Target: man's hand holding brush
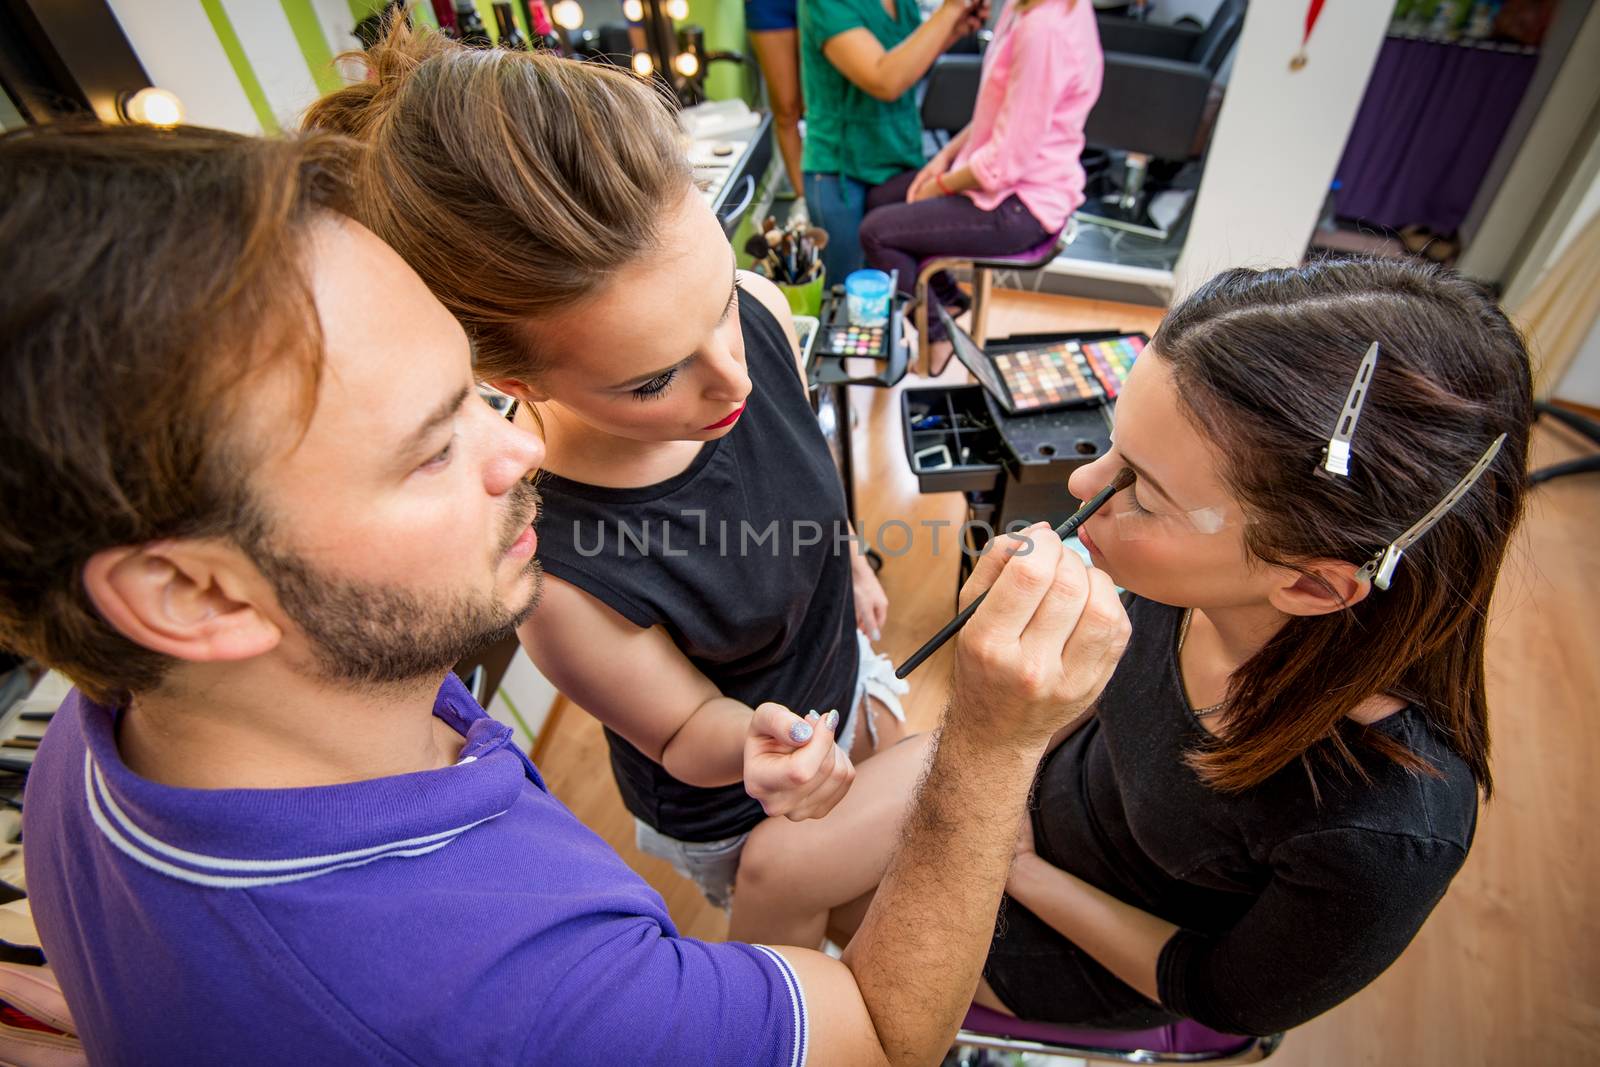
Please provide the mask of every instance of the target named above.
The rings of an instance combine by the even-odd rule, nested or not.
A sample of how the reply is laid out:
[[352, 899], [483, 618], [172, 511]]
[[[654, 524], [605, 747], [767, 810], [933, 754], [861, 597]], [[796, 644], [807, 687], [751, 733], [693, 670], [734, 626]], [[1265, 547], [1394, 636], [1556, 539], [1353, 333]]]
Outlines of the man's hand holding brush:
[[1037, 746], [1041, 752], [1053, 733], [1074, 720], [1098, 697], [1126, 647], [1131, 626], [1109, 575], [1085, 565], [1044, 522], [1019, 534], [999, 538], [993, 549], [980, 558], [960, 594], [963, 607], [987, 591], [987, 596], [958, 636], [950, 715], [987, 732], [994, 741], [1025, 749]]

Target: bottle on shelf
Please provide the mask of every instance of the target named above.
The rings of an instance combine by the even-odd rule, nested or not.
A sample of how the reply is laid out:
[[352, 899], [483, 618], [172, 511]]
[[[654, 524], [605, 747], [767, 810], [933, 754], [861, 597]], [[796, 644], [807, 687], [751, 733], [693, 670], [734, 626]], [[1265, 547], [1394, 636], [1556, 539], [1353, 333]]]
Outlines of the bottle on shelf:
[[468, 0], [458, 0], [455, 9], [455, 16], [458, 38], [462, 43], [472, 47], [488, 48], [494, 45], [487, 30], [473, 3]]
[[524, 36], [513, 15], [509, 0], [493, 3], [493, 13], [498, 33], [498, 47], [514, 50], [526, 50], [529, 46], [528, 39]]
[[534, 49], [560, 53], [563, 48], [544, 0], [522, 0], [526, 20]]
[[440, 32], [447, 37], [454, 39], [459, 37], [453, 0], [431, 0], [432, 6]]

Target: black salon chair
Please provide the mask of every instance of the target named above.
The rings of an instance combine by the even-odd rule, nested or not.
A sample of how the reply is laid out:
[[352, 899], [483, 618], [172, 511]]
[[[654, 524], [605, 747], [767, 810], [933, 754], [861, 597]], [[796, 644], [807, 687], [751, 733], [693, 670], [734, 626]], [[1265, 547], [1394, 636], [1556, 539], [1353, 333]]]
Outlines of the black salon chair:
[[1210, 99], [1219, 71], [1242, 33], [1246, 0], [1226, 0], [1205, 29], [1155, 24], [1129, 18], [1101, 15], [1097, 20], [1105, 61], [1101, 97], [1087, 119], [1085, 134], [1089, 145], [1125, 152], [1126, 164], [1120, 192], [1098, 203], [1090, 202], [1079, 213], [1084, 220], [1165, 237], [1167, 231], [1145, 218], [1144, 185], [1151, 159], [1186, 161], [1199, 153]]
[[922, 125], [941, 146], [971, 121], [981, 78], [982, 56], [975, 53], [947, 54], [936, 60], [928, 75], [921, 110]]
[[[1542, 401], [1535, 404], [1537, 416], [1548, 416], [1562, 423], [1587, 439], [1596, 446], [1600, 446], [1600, 423], [1570, 410]], [[1600, 453], [1595, 453], [1558, 463], [1530, 472], [1529, 478], [1530, 484], [1537, 485], [1552, 479], [1574, 474], [1600, 472]]]

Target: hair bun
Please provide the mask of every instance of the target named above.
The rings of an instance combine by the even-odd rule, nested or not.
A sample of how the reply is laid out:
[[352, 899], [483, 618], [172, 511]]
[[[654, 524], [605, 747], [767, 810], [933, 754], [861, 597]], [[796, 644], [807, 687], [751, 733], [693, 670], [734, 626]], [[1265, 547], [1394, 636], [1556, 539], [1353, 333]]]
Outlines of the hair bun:
[[366, 74], [363, 79], [323, 96], [306, 110], [303, 126], [308, 129], [326, 130], [362, 139], [373, 124], [389, 114], [399, 94], [419, 67], [429, 58], [465, 48], [440, 32], [414, 29], [404, 17], [391, 16], [383, 36], [370, 49], [349, 51], [338, 55], [336, 62], [359, 64]]

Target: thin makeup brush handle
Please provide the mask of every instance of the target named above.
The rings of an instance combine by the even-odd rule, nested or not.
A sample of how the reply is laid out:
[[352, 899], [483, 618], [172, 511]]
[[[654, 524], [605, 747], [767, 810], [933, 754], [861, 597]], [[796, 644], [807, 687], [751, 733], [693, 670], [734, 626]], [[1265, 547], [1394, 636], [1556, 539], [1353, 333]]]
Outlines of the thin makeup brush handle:
[[904, 679], [947, 642], [972, 616], [987, 596], [987, 589], [961, 611], [903, 663], [894, 673], [897, 678]]
[[[987, 597], [986, 589], [895, 670], [896, 678], [903, 679], [929, 658], [963, 627]], [[1071, 535], [1112, 497], [1132, 482], [1129, 472], [1124, 471], [1112, 482], [1089, 499], [1071, 516], [1055, 528], [1056, 535], [1063, 540]]]

